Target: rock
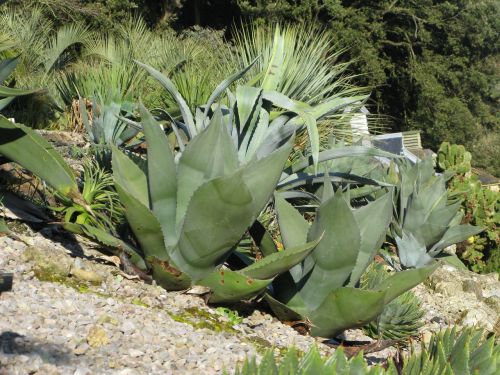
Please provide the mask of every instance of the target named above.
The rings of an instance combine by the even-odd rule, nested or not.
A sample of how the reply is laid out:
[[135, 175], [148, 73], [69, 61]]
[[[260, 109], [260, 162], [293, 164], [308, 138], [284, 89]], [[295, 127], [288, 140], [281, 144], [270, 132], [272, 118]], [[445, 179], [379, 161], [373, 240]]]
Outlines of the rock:
[[499, 318], [500, 285], [497, 274], [481, 275], [466, 270], [462, 270], [446, 265], [437, 269], [428, 279], [425, 283], [414, 288], [414, 293], [420, 298], [425, 315], [426, 325], [422, 328], [423, 332], [434, 332], [449, 324], [456, 324], [460, 326], [478, 325], [493, 333], [495, 329], [495, 323]]
[[100, 324], [104, 324], [108, 323], [116, 326], [119, 324], [119, 320], [111, 316], [104, 314], [99, 318], [98, 323]]
[[79, 345], [73, 350], [73, 353], [76, 355], [82, 355], [86, 353], [90, 348], [89, 344], [85, 343], [83, 343]]
[[463, 291], [473, 293], [479, 300], [483, 297], [481, 284], [477, 281], [473, 279], [467, 279], [462, 281], [462, 287]]
[[74, 375], [92, 375], [92, 371], [87, 367], [83, 366], [80, 367], [79, 366], [73, 374]]
[[433, 289], [438, 293], [440, 293], [446, 296], [454, 296], [458, 295], [463, 292], [462, 285], [458, 283], [454, 282], [448, 282], [440, 281], [435, 284]]
[[471, 309], [464, 312], [455, 322], [456, 324], [464, 326], [475, 326], [483, 328], [492, 333], [494, 329], [494, 320], [490, 320], [490, 317], [487, 312], [482, 309]]
[[103, 279], [103, 277], [97, 273], [91, 270], [87, 270], [79, 268], [72, 267], [70, 272], [73, 277], [82, 281], [89, 282], [95, 285], [98, 285], [102, 283]]
[[134, 358], [135, 358], [139, 357], [144, 356], [145, 353], [139, 350], [135, 349], [130, 349], [129, 351], [129, 355]]
[[484, 303], [488, 306], [498, 314], [500, 314], [500, 297], [494, 295], [484, 299]]
[[90, 346], [95, 348], [100, 347], [109, 343], [109, 338], [107, 335], [106, 331], [101, 327], [97, 326], [93, 326], [90, 330], [87, 336], [87, 341]]

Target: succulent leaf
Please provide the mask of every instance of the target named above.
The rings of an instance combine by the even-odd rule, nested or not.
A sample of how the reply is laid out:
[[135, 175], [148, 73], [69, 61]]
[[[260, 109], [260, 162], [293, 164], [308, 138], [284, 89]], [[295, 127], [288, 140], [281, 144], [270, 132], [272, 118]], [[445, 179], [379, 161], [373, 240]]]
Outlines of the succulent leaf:
[[167, 138], [161, 127], [147, 110], [141, 104], [140, 109], [145, 137], [148, 145], [148, 187], [149, 195], [153, 212], [161, 225], [167, 246], [172, 246], [177, 242], [176, 223], [177, 191], [177, 186], [176, 167], [174, 159], [174, 155], [171, 149]]
[[272, 281], [272, 279], [255, 279], [240, 272], [226, 269], [222, 269], [213, 272], [206, 277], [198, 281], [197, 284], [211, 288], [211, 295], [208, 302], [214, 303], [227, 302], [225, 303], [235, 302], [253, 297], [266, 288]]
[[13, 123], [4, 117], [0, 115], [0, 131], [2, 135], [2, 139], [0, 143], [0, 154], [17, 163], [38, 176], [63, 195], [72, 199], [81, 199], [81, 197], [73, 172], [61, 156], [55, 150], [51, 144], [33, 130], [21, 124], [17, 124]]
[[147, 176], [145, 172], [129, 157], [125, 153], [114, 146], [112, 146], [112, 159], [113, 175], [115, 182], [121, 186], [127, 193], [139, 201], [143, 205], [149, 208], [150, 207], [147, 180]]
[[193, 139], [189, 143], [183, 153], [179, 161], [177, 176], [178, 181], [177, 194], [177, 208], [176, 219], [177, 231], [179, 231], [193, 194], [202, 184], [214, 178], [234, 173], [238, 167], [238, 161], [235, 147], [222, 120], [221, 110], [217, 110], [214, 115], [209, 126]]

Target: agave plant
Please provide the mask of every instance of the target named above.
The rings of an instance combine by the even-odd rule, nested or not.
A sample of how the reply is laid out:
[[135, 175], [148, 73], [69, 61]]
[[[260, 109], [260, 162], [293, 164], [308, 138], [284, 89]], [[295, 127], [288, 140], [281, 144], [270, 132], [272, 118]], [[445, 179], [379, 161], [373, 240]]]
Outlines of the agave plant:
[[[231, 135], [237, 144], [239, 159], [251, 158], [255, 151], [255, 147], [261, 143], [281, 143], [282, 139], [297, 131], [307, 130], [311, 145], [311, 151], [314, 167], [318, 166], [320, 146], [317, 121], [366, 99], [366, 95], [344, 96], [324, 93], [324, 97], [313, 104], [292, 99], [281, 92], [276, 91], [280, 83], [282, 65], [285, 58], [284, 43], [284, 36], [277, 28], [274, 37], [273, 57], [268, 63], [265, 78], [262, 83], [255, 86], [237, 86], [235, 94], [228, 92], [228, 98], [231, 106], [222, 113], [230, 127]], [[216, 99], [237, 80], [243, 77], [259, 59], [255, 58], [246, 65], [240, 72], [236, 73], [218, 85], [203, 108], [197, 108], [194, 115], [186, 102], [172, 81], [150, 66], [138, 63], [143, 67], [168, 91], [179, 107], [182, 121], [171, 120], [176, 135], [183, 131], [188, 139], [192, 138], [208, 125], [208, 115]], [[232, 111], [235, 101], [239, 103], [240, 113]], [[258, 122], [253, 120], [263, 116], [268, 116], [269, 120]], [[237, 115], [241, 123], [236, 123], [231, 119]], [[185, 142], [178, 136], [179, 145]], [[269, 135], [273, 131], [273, 138]], [[255, 103], [257, 107], [251, 107]]]
[[113, 169], [117, 190], [124, 206], [127, 219], [141, 247], [146, 266], [152, 270], [153, 278], [162, 286], [169, 290], [185, 289], [194, 283], [208, 287], [212, 292], [210, 301], [215, 302], [240, 300], [261, 292], [277, 275], [303, 259], [318, 242], [319, 236], [309, 242], [286, 250], [239, 270], [233, 270], [221, 267], [248, 228], [267, 204], [273, 192], [291, 148], [293, 135], [280, 147], [265, 156], [257, 156], [248, 162], [239, 162], [237, 153], [220, 109], [216, 110], [208, 126], [192, 139], [180, 156], [177, 163], [167, 138], [160, 126], [146, 109], [140, 106], [142, 125], [147, 144], [147, 160], [145, 168], [117, 148], [113, 148]]
[[380, 375], [385, 374], [384, 368], [378, 365], [369, 367], [364, 358], [362, 352], [358, 353], [354, 358], [347, 359], [341, 346], [328, 358], [323, 359], [314, 345], [309, 350], [300, 360], [297, 351], [293, 348], [288, 349], [279, 363], [277, 363], [272, 350], [267, 351], [258, 365], [255, 358], [247, 359], [241, 368], [235, 370], [234, 375], [274, 375], [278, 374], [289, 375], [306, 375], [310, 374], [339, 375], [347, 374], [368, 375]]
[[326, 180], [321, 204], [317, 210], [314, 222], [310, 225], [294, 207], [277, 194], [275, 202], [282, 239], [285, 246], [296, 246], [324, 232], [322, 240], [300, 265], [295, 266], [274, 281], [271, 294], [266, 295], [266, 299], [274, 313], [283, 320], [304, 321], [310, 325], [311, 334], [326, 337], [335, 336], [347, 328], [359, 327], [377, 318], [383, 311], [385, 306], [395, 298], [424, 280], [437, 266], [396, 273], [373, 289], [362, 289], [358, 287], [361, 276], [372, 261], [384, 239], [392, 217], [392, 193], [387, 193], [366, 205], [356, 209], [351, 208], [346, 194], [339, 189], [334, 195], [331, 183]]
[[[419, 329], [423, 324], [422, 319], [424, 312], [421, 307], [421, 301], [411, 291], [407, 291], [388, 303], [378, 318], [365, 326], [364, 330], [370, 337], [378, 339], [389, 339], [401, 341], [418, 336]], [[361, 280], [361, 284], [363, 288], [371, 289], [375, 288], [390, 275], [381, 264], [373, 263], [364, 274]]]
[[397, 197], [397, 212], [391, 228], [392, 236], [396, 241], [400, 263], [405, 268], [423, 267], [429, 264], [436, 258], [445, 256], [450, 261], [461, 263], [455, 255], [450, 255], [443, 251], [449, 246], [462, 241], [482, 231], [482, 228], [467, 224], [461, 225], [463, 214], [460, 210], [461, 201], [449, 204], [447, 194], [445, 176], [435, 174], [431, 158], [427, 159], [411, 167], [408, 162], [400, 164], [400, 179]]
[[429, 344], [422, 344], [421, 352], [412, 354], [404, 363], [402, 374], [407, 375], [460, 374], [473, 374], [490, 375], [497, 374], [500, 370], [500, 346], [496, 345], [494, 336], [484, 340], [484, 332], [476, 328], [465, 328], [460, 332], [454, 327], [442, 331], [432, 336]]

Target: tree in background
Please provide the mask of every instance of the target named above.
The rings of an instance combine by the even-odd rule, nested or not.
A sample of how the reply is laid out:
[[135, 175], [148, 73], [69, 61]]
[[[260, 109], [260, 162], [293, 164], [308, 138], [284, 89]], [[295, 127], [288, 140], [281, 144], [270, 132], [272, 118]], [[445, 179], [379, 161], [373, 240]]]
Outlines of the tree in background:
[[376, 112], [390, 116], [393, 130], [421, 129], [425, 146], [436, 149], [442, 140], [463, 144], [472, 149], [477, 164], [500, 176], [500, 123], [497, 116], [499, 104], [499, 62], [500, 4], [494, 0], [417, 0], [344, 0], [281, 0], [275, 1], [253, 0], [237, 0], [243, 14], [259, 21], [276, 20], [302, 21], [306, 18], [316, 19], [330, 29], [337, 41], [347, 49], [345, 55], [346, 60], [357, 60], [351, 67], [361, 84], [373, 87], [372, 99]]
[[9, 0], [10, 4], [44, 3], [56, 8], [57, 21], [62, 22], [69, 17], [83, 17], [91, 24], [106, 29], [117, 25], [130, 11], [142, 14], [150, 26], [158, 28], [171, 27], [180, 30], [196, 25], [218, 28], [228, 28], [239, 20], [259, 22], [286, 21], [298, 22], [315, 21], [323, 25], [332, 33], [333, 39], [346, 49], [343, 57], [345, 61], [352, 61], [350, 74], [357, 75], [357, 85], [372, 87], [371, 111], [388, 117], [390, 125], [394, 131], [417, 129], [421, 130], [425, 146], [437, 149], [441, 141], [464, 144], [474, 155], [475, 164], [498, 176], [500, 171], [499, 70], [500, 2], [493, 0], [235, 0]]

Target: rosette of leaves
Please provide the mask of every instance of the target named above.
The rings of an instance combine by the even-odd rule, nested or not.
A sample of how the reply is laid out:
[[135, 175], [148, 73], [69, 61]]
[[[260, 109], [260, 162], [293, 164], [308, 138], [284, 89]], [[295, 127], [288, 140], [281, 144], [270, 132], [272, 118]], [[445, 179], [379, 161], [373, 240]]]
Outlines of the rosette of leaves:
[[300, 358], [298, 352], [293, 348], [288, 349], [281, 360], [278, 363], [272, 350], [268, 350], [258, 365], [255, 358], [247, 359], [241, 368], [235, 370], [234, 375], [274, 375], [278, 374], [295, 375], [320, 374], [345, 374], [374, 375], [385, 374], [384, 370], [380, 365], [369, 366], [364, 359], [361, 351], [353, 358], [347, 359], [341, 346], [328, 358], [322, 358], [316, 346], [312, 346], [307, 353]]
[[445, 177], [441, 175], [436, 175], [433, 167], [432, 160], [428, 158], [412, 166], [408, 163], [399, 163], [400, 177], [396, 197], [396, 212], [391, 228], [391, 235], [395, 240], [401, 265], [405, 268], [418, 268], [431, 264], [434, 258], [444, 258], [450, 262], [461, 263], [459, 259], [454, 255], [447, 254], [444, 250], [449, 246], [460, 242], [481, 232], [483, 228], [461, 223], [463, 219], [463, 214], [460, 210], [462, 202], [449, 203]]
[[375, 319], [381, 314], [388, 303], [426, 278], [435, 269], [436, 265], [416, 270], [398, 272], [383, 281], [374, 289], [359, 289], [359, 282], [366, 269], [370, 264], [383, 241], [392, 218], [392, 193], [386, 193], [377, 199], [361, 207], [353, 209], [347, 195], [339, 189], [334, 193], [331, 183], [326, 180], [323, 192], [322, 201], [316, 212], [314, 221], [311, 225], [295, 208], [279, 195], [276, 196], [275, 202], [280, 230], [285, 247], [294, 246], [304, 243], [324, 232], [322, 240], [302, 262], [277, 278], [273, 284], [272, 291], [266, 295], [266, 300], [276, 315], [282, 320], [306, 322], [310, 327], [311, 334], [317, 336], [332, 337], [349, 328], [360, 327]]
[[[387, 304], [383, 311], [377, 319], [367, 324], [364, 328], [365, 332], [372, 338], [397, 340], [402, 341], [412, 337], [418, 336], [419, 329], [423, 324], [422, 319], [424, 312], [420, 307], [421, 302], [411, 291], [407, 291], [396, 298]], [[368, 289], [374, 289], [384, 280], [391, 276], [381, 264], [373, 263], [362, 277], [361, 282], [362, 287]]]
[[132, 148], [142, 142], [134, 138], [139, 135], [141, 128], [132, 125], [126, 120], [133, 117], [133, 112], [135, 108], [135, 104], [124, 99], [117, 93], [114, 95], [109, 94], [105, 100], [101, 97], [97, 97], [92, 100], [92, 119], [85, 109], [85, 103], [83, 99], [79, 99], [81, 114], [85, 130], [86, 137], [92, 145], [92, 150], [98, 163], [107, 170], [111, 170], [111, 146]]
[[402, 375], [422, 375], [449, 374], [466, 375], [471, 374], [492, 375], [497, 374], [500, 370], [500, 346], [495, 344], [495, 338], [492, 336], [486, 339], [484, 331], [476, 328], [465, 328], [460, 332], [454, 327], [442, 331], [432, 336], [429, 344], [423, 343], [420, 353], [413, 353], [408, 359], [404, 359], [404, 364], [397, 367], [403, 367]]
[[117, 148], [113, 148], [113, 171], [117, 190], [125, 209], [125, 215], [139, 243], [146, 266], [152, 270], [153, 277], [158, 284], [169, 290], [185, 289], [194, 284], [206, 286], [212, 291], [210, 302], [235, 301], [253, 296], [263, 290], [275, 277], [303, 259], [318, 242], [319, 236], [307, 243], [292, 247], [271, 257], [237, 270], [222, 267], [234, 248], [268, 202], [273, 192], [291, 148], [293, 135], [281, 146], [266, 156], [256, 156], [247, 162], [241, 163], [220, 109], [215, 111], [207, 127], [190, 141], [176, 162], [174, 153], [161, 127], [147, 110], [141, 106], [142, 125], [147, 144], [147, 161], [136, 164], [137, 158], [131, 158]]
[[[180, 147], [188, 140], [195, 136], [208, 124], [209, 114], [216, 99], [229, 88], [237, 80], [241, 78], [253, 67], [257, 66], [257, 76], [250, 79], [246, 86], [237, 86], [235, 93], [227, 91], [228, 108], [223, 108], [223, 116], [229, 124], [231, 135], [237, 145], [239, 160], [249, 160], [256, 151], [251, 145], [261, 144], [260, 152], [267, 152], [264, 143], [269, 148], [289, 137], [294, 132], [305, 130], [308, 135], [314, 168], [316, 173], [320, 157], [320, 138], [318, 128], [318, 120], [340, 113], [346, 107], [358, 107], [368, 96], [353, 88], [337, 91], [341, 87], [345, 87], [345, 82], [335, 74], [326, 74], [325, 80], [318, 80], [309, 88], [316, 91], [315, 100], [307, 100], [307, 95], [301, 100], [287, 96], [283, 86], [287, 86], [287, 81], [293, 81], [297, 76], [297, 72], [289, 70], [288, 52], [285, 46], [291, 41], [289, 33], [276, 26], [272, 42], [266, 48], [269, 54], [263, 63], [260, 56], [254, 57], [245, 62], [245, 68], [221, 82], [213, 92], [205, 106], [196, 109], [194, 115], [172, 81], [150, 66], [138, 63], [165, 88], [175, 101], [182, 115], [174, 120], [170, 114], [164, 113], [170, 119]], [[250, 121], [257, 117], [263, 118], [267, 115], [263, 111], [267, 112], [268, 120], [258, 122]], [[239, 113], [231, 111], [236, 101], [239, 103]], [[239, 116], [239, 123], [230, 119], [235, 116]], [[296, 90], [303, 86], [298, 83]], [[313, 76], [313, 69], [308, 74]], [[307, 61], [314, 65], [313, 60]], [[303, 58], [310, 59], [310, 55]], [[304, 82], [310, 82], [306, 78]]]
[[119, 200], [118, 195], [114, 189], [114, 183], [113, 176], [102, 168], [93, 160], [89, 158], [84, 164], [81, 187], [81, 195], [85, 205], [78, 204], [60, 194], [57, 195], [64, 205], [61, 207], [51, 207], [54, 211], [63, 213], [65, 223], [87, 224], [107, 231], [111, 233], [116, 233], [116, 228], [118, 224], [122, 223], [124, 219], [123, 208]]
[[494, 343], [494, 336], [484, 340], [484, 331], [474, 328], [468, 328], [459, 333], [456, 328], [449, 328], [431, 336], [430, 344], [422, 344], [421, 352], [414, 352], [408, 356], [402, 355], [397, 361], [390, 361], [386, 367], [378, 365], [369, 366], [360, 351], [355, 357], [347, 359], [341, 346], [328, 358], [322, 358], [314, 345], [301, 359], [295, 349], [290, 347], [279, 362], [275, 359], [273, 351], [269, 350], [258, 365], [255, 358], [246, 359], [241, 369], [237, 368], [233, 374], [238, 375], [274, 375], [278, 374], [297, 375], [315, 374], [336, 375], [353, 374], [384, 375], [432, 375], [436, 374], [459, 375], [493, 375], [498, 373], [500, 360], [500, 347]]

